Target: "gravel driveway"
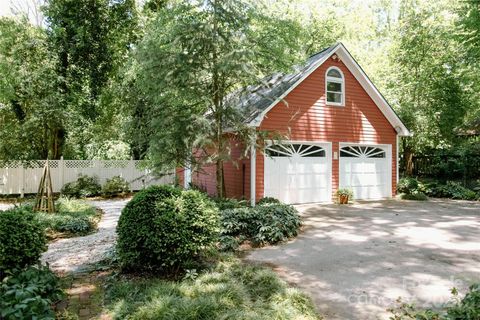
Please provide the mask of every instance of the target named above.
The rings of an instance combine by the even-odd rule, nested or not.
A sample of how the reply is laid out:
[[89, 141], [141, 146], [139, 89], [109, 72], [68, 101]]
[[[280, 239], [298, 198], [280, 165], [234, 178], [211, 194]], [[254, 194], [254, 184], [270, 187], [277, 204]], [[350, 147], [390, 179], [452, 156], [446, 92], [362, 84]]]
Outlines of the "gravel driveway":
[[64, 239], [60, 239], [49, 244], [48, 249], [42, 256], [42, 262], [48, 262], [53, 270], [60, 272], [75, 272], [83, 270], [89, 265], [104, 260], [105, 254], [115, 245], [116, 235], [115, 231], [121, 211], [130, 199], [124, 200], [111, 200], [89, 201], [95, 206], [103, 210], [104, 213], [99, 223], [97, 232], [87, 236]]
[[288, 281], [297, 285], [311, 295], [319, 310], [326, 319], [388, 319], [386, 308], [391, 307], [400, 295], [406, 301], [416, 300], [422, 306], [438, 306], [449, 299], [451, 287], [455, 287], [464, 293], [471, 282], [480, 282], [480, 203], [446, 200], [433, 200], [425, 202], [401, 201], [391, 200], [343, 206], [333, 205], [313, 205], [299, 206], [305, 221], [305, 230], [298, 238], [283, 245], [255, 250], [248, 255], [246, 259], [269, 264]]

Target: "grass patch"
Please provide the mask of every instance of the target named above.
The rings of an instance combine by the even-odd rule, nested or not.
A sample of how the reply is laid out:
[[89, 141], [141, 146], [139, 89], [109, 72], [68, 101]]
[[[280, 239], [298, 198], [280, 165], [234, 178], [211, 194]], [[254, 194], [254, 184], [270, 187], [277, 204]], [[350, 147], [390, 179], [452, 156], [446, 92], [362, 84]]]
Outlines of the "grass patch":
[[[51, 239], [62, 237], [69, 237], [80, 236], [88, 234], [95, 230], [101, 217], [101, 212], [84, 200], [60, 198], [55, 201], [56, 212], [52, 214], [53, 213], [36, 212], [35, 216], [38, 222], [46, 231], [47, 237]], [[21, 207], [33, 212], [33, 203], [29, 202], [22, 205]]]
[[194, 279], [190, 278], [175, 282], [153, 277], [146, 277], [128, 278], [124, 276], [117, 276], [110, 279], [107, 285], [105, 306], [109, 314], [115, 319], [140, 319], [144, 320], [155, 319], [183, 320], [196, 319], [320, 319], [308, 297], [296, 289], [291, 288], [272, 271], [263, 267], [243, 264], [239, 259], [229, 255], [223, 255], [217, 264], [199, 275]]

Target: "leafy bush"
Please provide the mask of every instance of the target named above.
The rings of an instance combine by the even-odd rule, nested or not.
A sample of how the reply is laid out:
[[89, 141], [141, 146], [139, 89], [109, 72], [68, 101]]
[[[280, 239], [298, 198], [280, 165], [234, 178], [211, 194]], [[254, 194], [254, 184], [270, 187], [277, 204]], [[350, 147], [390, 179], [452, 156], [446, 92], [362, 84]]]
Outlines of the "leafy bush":
[[448, 181], [445, 185], [436, 183], [427, 184], [425, 188], [427, 195], [432, 196], [430, 197], [447, 198], [465, 200], [473, 200], [477, 199], [477, 195], [474, 191], [464, 187], [458, 182]]
[[279, 204], [281, 203], [280, 200], [277, 199], [272, 197], [264, 197], [260, 199], [257, 204], [259, 205], [270, 204]]
[[191, 262], [196, 260], [205, 249], [214, 244], [218, 234], [218, 211], [214, 203], [205, 195], [198, 191], [192, 190], [185, 191], [169, 186], [153, 186], [136, 194], [123, 210], [119, 220], [117, 230], [118, 236], [117, 249], [119, 261], [122, 267], [127, 270], [160, 270], [166, 273], [175, 272], [184, 268]]
[[418, 192], [416, 192], [409, 194], [403, 194], [401, 195], [401, 199], [405, 200], [409, 200], [424, 201], [428, 200], [428, 198], [424, 193], [420, 192], [416, 191]]
[[248, 202], [245, 200], [240, 200], [229, 198], [212, 198], [213, 202], [214, 201], [220, 211], [221, 210], [246, 207], [248, 206]]
[[39, 260], [41, 253], [47, 249], [46, 244], [46, 238], [43, 230], [34, 219], [34, 215], [30, 212], [20, 207], [8, 210], [0, 213], [0, 278], [2, 277], [2, 273], [8, 270], [23, 268], [33, 264]]
[[235, 249], [242, 241], [247, 240], [252, 241], [254, 245], [274, 244], [297, 235], [301, 222], [300, 218], [297, 211], [293, 206], [282, 204], [266, 204], [257, 206], [253, 208], [239, 208], [223, 210], [221, 214], [221, 249], [226, 250]]
[[81, 198], [95, 196], [99, 194], [101, 189], [101, 185], [100, 184], [97, 176], [88, 177], [87, 175], [79, 174], [77, 180], [73, 182], [68, 183], [63, 186], [61, 191], [62, 195], [69, 197], [76, 198]]
[[59, 280], [51, 270], [46, 266], [32, 266], [22, 271], [17, 271], [8, 276], [1, 282], [0, 289], [0, 318], [5, 320], [16, 319], [55, 319], [55, 315], [51, 307], [53, 303], [59, 301], [63, 296], [62, 290], [60, 289]]
[[410, 177], [406, 177], [399, 180], [397, 186], [397, 191], [406, 195], [410, 195], [418, 191], [419, 185], [419, 183], [417, 179]]
[[399, 301], [399, 306], [388, 310], [394, 315], [389, 319], [396, 320], [415, 320], [419, 319], [426, 320], [461, 320], [480, 319], [480, 284], [473, 284], [470, 288], [464, 298], [460, 300], [458, 298], [458, 293], [454, 288], [452, 291], [455, 302], [447, 306], [443, 310], [435, 311], [428, 309], [424, 310], [418, 309], [412, 304], [403, 303]]
[[123, 194], [128, 193], [130, 190], [129, 183], [123, 178], [119, 176], [115, 176], [110, 179], [107, 179], [107, 180], [103, 187], [101, 192], [103, 197], [112, 197]]

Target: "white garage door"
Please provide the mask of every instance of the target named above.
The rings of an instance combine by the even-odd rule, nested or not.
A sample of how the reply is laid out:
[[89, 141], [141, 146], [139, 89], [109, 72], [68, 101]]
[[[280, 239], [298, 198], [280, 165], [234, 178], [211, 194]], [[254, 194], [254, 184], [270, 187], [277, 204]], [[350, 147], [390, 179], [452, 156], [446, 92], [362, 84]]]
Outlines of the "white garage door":
[[352, 190], [355, 199], [377, 199], [391, 197], [391, 154], [389, 146], [372, 146], [350, 145], [346, 145], [340, 147], [340, 182], [339, 184], [340, 188], [348, 188]]
[[264, 180], [264, 192], [265, 196], [274, 197], [286, 203], [305, 203], [331, 201], [331, 170], [330, 145], [324, 144], [283, 143], [268, 146], [265, 151]]

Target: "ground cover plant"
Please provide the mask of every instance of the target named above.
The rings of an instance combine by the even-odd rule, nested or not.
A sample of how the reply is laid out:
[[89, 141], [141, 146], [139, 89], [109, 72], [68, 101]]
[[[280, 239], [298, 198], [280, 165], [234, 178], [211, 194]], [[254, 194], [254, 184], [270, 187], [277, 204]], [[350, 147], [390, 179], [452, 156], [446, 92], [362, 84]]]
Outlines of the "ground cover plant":
[[[95, 230], [101, 217], [101, 212], [84, 200], [61, 198], [55, 202], [56, 212], [54, 213], [34, 212], [34, 219], [45, 231], [49, 238], [66, 237], [78, 236], [85, 235]], [[33, 206], [31, 203], [27, 203], [19, 207], [23, 210], [33, 212]]]
[[28, 267], [22, 270], [15, 270], [2, 280], [0, 284], [0, 319], [4, 320], [23, 319], [36, 319], [51, 320], [55, 319], [55, 314], [52, 305], [62, 299], [64, 295], [61, 289], [59, 278], [46, 266], [38, 265]]
[[477, 283], [472, 285], [469, 290], [463, 298], [459, 298], [458, 293], [456, 289], [452, 289], [453, 299], [452, 303], [446, 305], [442, 310], [423, 309], [417, 308], [414, 304], [404, 303], [398, 300], [398, 306], [390, 309], [389, 310], [393, 316], [389, 319], [396, 320], [419, 320], [417, 319], [426, 320], [469, 320], [480, 319], [480, 284]]
[[183, 320], [196, 319], [300, 319], [319, 319], [309, 298], [295, 289], [288, 287], [286, 283], [278, 278], [273, 271], [262, 267], [243, 264], [239, 259], [229, 255], [219, 256], [219, 261], [206, 270], [180, 281], [170, 281], [153, 277], [131, 277], [119, 276], [111, 278], [107, 286], [105, 306], [107, 310], [114, 319], [139, 319], [143, 320], [156, 319]]
[[463, 200], [480, 200], [480, 190], [477, 192], [464, 186], [459, 182], [451, 181], [442, 182], [434, 180], [430, 180], [420, 181], [412, 177], [407, 177], [400, 179], [396, 190], [401, 194], [401, 199], [414, 200], [427, 200], [427, 197], [444, 198]]
[[263, 201], [260, 201], [258, 205], [252, 208], [247, 206], [221, 210], [221, 223], [220, 246], [221, 250], [234, 250], [245, 241], [250, 241], [253, 245], [258, 246], [268, 244], [274, 244], [296, 236], [301, 224], [301, 220], [296, 209], [293, 206], [280, 203], [277, 199], [269, 198]]

